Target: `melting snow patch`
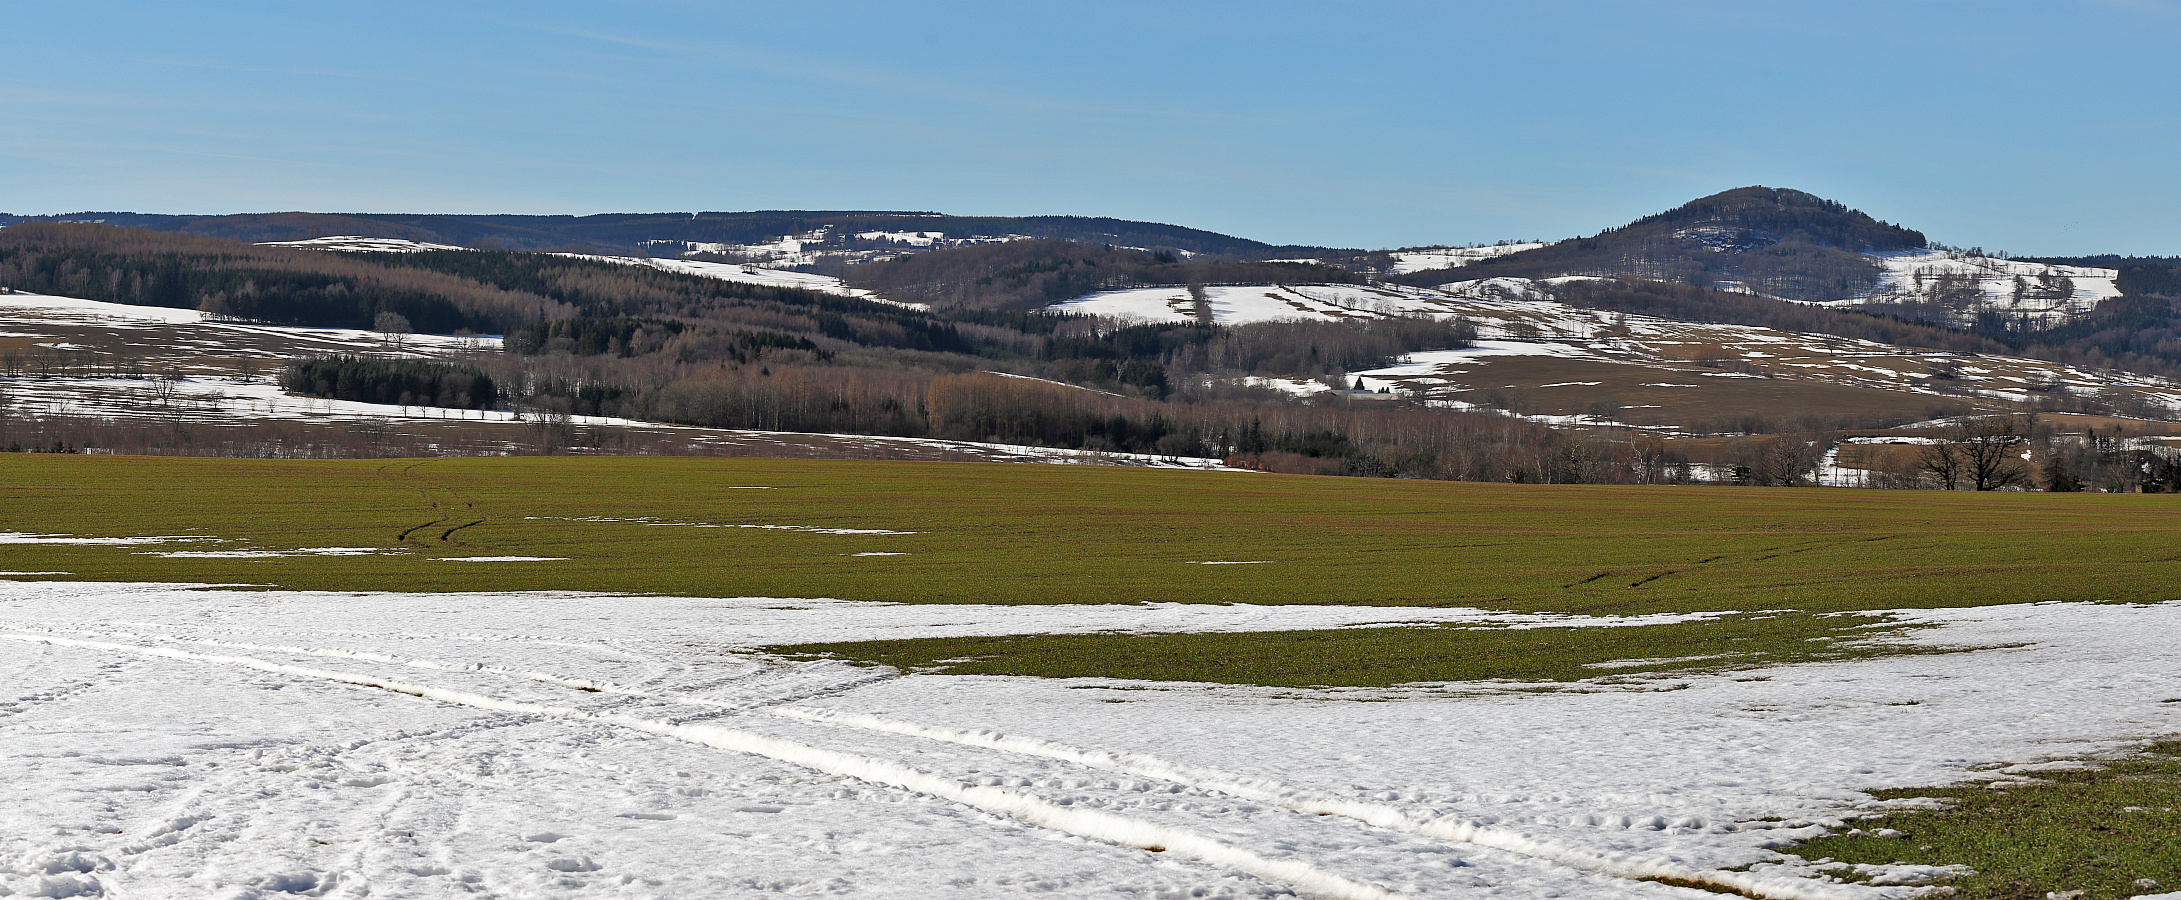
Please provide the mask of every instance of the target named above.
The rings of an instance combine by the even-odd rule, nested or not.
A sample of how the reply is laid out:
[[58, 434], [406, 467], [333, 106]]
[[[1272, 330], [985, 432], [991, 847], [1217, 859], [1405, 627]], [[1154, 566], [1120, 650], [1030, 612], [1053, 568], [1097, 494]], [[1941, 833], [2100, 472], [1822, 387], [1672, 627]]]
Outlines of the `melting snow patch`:
[[1585, 668], [1600, 669], [1615, 669], [1699, 661], [1711, 659], [1727, 658], [1726, 654], [1707, 655], [1663, 658], [1648, 658], [1616, 660], [1583, 664]]
[[713, 528], [730, 528], [789, 531], [805, 533], [845, 535], [886, 535], [890, 536], [913, 535], [920, 532], [877, 529], [858, 529], [792, 525], [748, 524], [723, 524], [665, 521], [649, 517], [609, 517], [605, 516], [568, 517], [528, 516], [524, 520], [544, 520], [595, 523], [620, 523], [667, 527]]
[[0, 544], [26, 544], [96, 546], [128, 546], [177, 542], [204, 541], [217, 541], [217, 538], [199, 536], [87, 537], [68, 535], [9, 532], [0, 532]]
[[305, 240], [276, 242], [261, 242], [259, 246], [266, 246], [349, 252], [413, 253], [427, 251], [468, 249], [460, 246], [393, 238], [380, 238], [357, 236], [330, 236]]
[[561, 557], [515, 556], [479, 556], [475, 557], [442, 557], [439, 561], [488, 562], [518, 562], [541, 561], [563, 561], [569, 558]]
[[212, 551], [140, 551], [138, 555], [147, 555], [168, 558], [282, 558], [318, 556], [363, 556], [399, 552], [365, 547], [323, 547], [285, 550], [270, 550], [248, 549]]
[[[1056, 896], [1460, 896], [1472, 893], [1638, 900], [1662, 889], [1632, 878], [1678, 877], [1774, 898], [1908, 900], [1935, 870], [1892, 865], [1859, 872], [1894, 885], [1840, 884], [1843, 866], [1820, 869], [1776, 852], [1874, 809], [1868, 790], [1956, 783], [2010, 763], [2107, 755], [2174, 727], [2181, 697], [2181, 603], [2023, 605], [1895, 612], [1914, 646], [2011, 648], [1781, 666], [1758, 678], [1685, 674], [1670, 691], [1471, 683], [1346, 690], [911, 674], [823, 659], [783, 659], [757, 649], [791, 643], [1014, 634], [1291, 630], [1399, 623], [1629, 625], [1668, 620], [1538, 616], [1437, 608], [1147, 604], [1007, 606], [525, 592], [436, 594], [205, 590], [195, 586], [0, 582], [0, 717], [38, 753], [0, 753], [15, 846], [0, 856], [0, 888], [22, 896], [64, 876], [131, 886], [130, 893], [228, 896], [316, 882], [313, 891], [450, 873], [408, 854], [354, 856], [353, 843], [295, 840], [334, 822], [388, 822], [385, 777], [454, 787], [406, 792], [390, 825], [461, 864], [425, 894], [485, 884], [547, 885], [591, 871], [643, 873], [643, 884], [593, 883], [590, 892], [699, 896], [750, 882], [929, 897], [991, 897], [1051, 878]], [[734, 854], [689, 854], [730, 833]]]
[[1318, 381], [1307, 379], [1255, 376], [1247, 376], [1242, 379], [1247, 386], [1271, 389], [1295, 396], [1306, 397], [1332, 390], [1330, 386]]

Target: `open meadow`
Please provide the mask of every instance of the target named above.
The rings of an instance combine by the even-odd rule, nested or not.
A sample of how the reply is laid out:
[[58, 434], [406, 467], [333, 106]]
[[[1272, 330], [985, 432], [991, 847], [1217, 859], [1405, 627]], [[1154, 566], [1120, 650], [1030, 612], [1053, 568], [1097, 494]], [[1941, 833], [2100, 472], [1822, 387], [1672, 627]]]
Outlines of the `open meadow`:
[[[443, 896], [459, 890], [542, 897], [885, 891], [947, 897], [1032, 889], [1061, 895], [1423, 897], [1475, 891], [1596, 896], [1911, 897], [1983, 865], [1971, 897], [2068, 888], [2122, 898], [2181, 876], [2155, 846], [2036, 818], [2039, 801], [2004, 819], [2006, 840], [1942, 819], [1936, 786], [1971, 781], [2001, 804], [2049, 765], [2115, 755], [2181, 730], [2181, 572], [2170, 496], [1469, 484], [1077, 466], [638, 457], [260, 461], [10, 453], [0, 468], [0, 730], [17, 799], [0, 818], [0, 887], [22, 894]], [[2072, 787], [2074, 805], [2170, 823], [2175, 779], [2124, 775]], [[2006, 868], [2058, 827], [2116, 864], [2045, 858]], [[734, 847], [719, 859], [689, 859], [687, 846]]]

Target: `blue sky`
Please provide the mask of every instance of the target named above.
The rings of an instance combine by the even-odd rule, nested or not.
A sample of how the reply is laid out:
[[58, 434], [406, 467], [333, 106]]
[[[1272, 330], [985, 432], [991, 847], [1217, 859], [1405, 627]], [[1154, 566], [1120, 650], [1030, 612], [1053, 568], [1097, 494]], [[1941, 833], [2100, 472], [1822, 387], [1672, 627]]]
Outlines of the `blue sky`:
[[0, 211], [23, 214], [118, 209], [157, 212], [325, 211], [566, 213], [770, 209], [889, 209], [996, 215], [1083, 214], [1171, 222], [1276, 242], [1375, 247], [1574, 236], [1748, 183], [1807, 189], [1954, 244], [2027, 254], [2181, 254], [2181, 3], [2163, 0], [1737, 2], [1301, 3], [1074, 2], [714, 3], [640, 2], [75, 3], [12, 4], [9, 57], [0, 70]]

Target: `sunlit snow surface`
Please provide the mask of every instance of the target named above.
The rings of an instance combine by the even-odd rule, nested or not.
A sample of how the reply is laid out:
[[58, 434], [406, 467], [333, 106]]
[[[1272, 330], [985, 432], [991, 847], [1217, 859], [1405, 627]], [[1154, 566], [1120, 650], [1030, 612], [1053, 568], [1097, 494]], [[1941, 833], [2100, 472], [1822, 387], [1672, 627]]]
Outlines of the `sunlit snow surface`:
[[1391, 252], [1395, 262], [1392, 274], [1405, 274], [1427, 270], [1465, 266], [1482, 260], [1547, 246], [1538, 242], [1521, 242], [1464, 248], [1431, 248]]
[[0, 582], [0, 862], [0, 888], [37, 897], [98, 890], [130, 897], [365, 896], [683, 897], [823, 893], [894, 897], [1506, 896], [1669, 897], [1675, 890], [1628, 879], [1648, 866], [1704, 872], [1757, 862], [1749, 877], [1774, 896], [1901, 896], [1906, 890], [1822, 885], [1764, 848], [1871, 804], [1863, 789], [1953, 782], [1989, 767], [2108, 752], [2180, 726], [2181, 647], [2170, 640], [2181, 605], [2045, 605], [1916, 612], [1928, 643], [2005, 649], [1661, 678], [1544, 694], [1479, 683], [1327, 692], [1108, 681], [906, 675], [831, 662], [772, 660], [745, 648], [772, 642], [1038, 631], [1324, 627], [1397, 621], [1490, 622], [1492, 615], [1466, 610], [1141, 606], [978, 607], [538, 594], [393, 595], [187, 590], [179, 586]]
[[646, 266], [664, 271], [735, 282], [800, 289], [870, 300], [896, 306], [920, 309], [929, 308], [922, 304], [900, 303], [877, 297], [872, 291], [849, 287], [841, 279], [827, 276], [745, 265], [665, 258], [639, 258], [561, 254], [574, 258], [628, 265]]
[[[0, 336], [41, 335], [29, 329], [88, 327], [108, 330], [128, 339], [135, 335], [146, 351], [180, 352], [191, 351], [270, 358], [311, 353], [396, 352], [403, 355], [420, 356], [500, 348], [499, 336], [401, 335], [395, 345], [382, 333], [356, 329], [291, 327], [229, 321], [213, 318], [195, 310], [123, 304], [46, 295], [13, 292], [0, 295]], [[192, 335], [179, 343], [170, 340], [173, 328], [188, 328]]]
[[[848, 287], [840, 278], [757, 266], [665, 258], [642, 258], [565, 253], [556, 255], [601, 262], [652, 267], [665, 271], [735, 282], [802, 289], [866, 299], [913, 308], [924, 308], [922, 304], [896, 303], [878, 298], [870, 291]], [[464, 247], [402, 239], [349, 236], [334, 236], [287, 242], [268, 242], [261, 245], [334, 251], [411, 253], [427, 250], [460, 250]], [[787, 240], [788, 252], [792, 254], [800, 250], [798, 242]], [[702, 245], [707, 249], [726, 250], [726, 245]], [[774, 249], [773, 244], [753, 249]]]
[[[1454, 407], [1465, 403], [1435, 399], [1442, 395], [1500, 383], [1488, 375], [1462, 378], [1475, 371], [1464, 364], [1484, 356], [1537, 355], [1569, 357], [1674, 370], [1704, 379], [1781, 377], [1898, 391], [2033, 402], [2060, 389], [2085, 396], [2109, 391], [2135, 395], [2168, 408], [2181, 409], [2181, 382], [2116, 370], [2095, 370], [2035, 359], [1921, 350], [1821, 334], [1803, 334], [1753, 326], [1687, 322], [1576, 307], [1554, 300], [1549, 288], [1584, 276], [1544, 279], [1496, 278], [1451, 282], [1432, 289], [1391, 285], [1251, 285], [1206, 287], [1201, 307], [1184, 286], [1105, 291], [1049, 307], [1053, 311], [1128, 321], [1187, 322], [1208, 314], [1217, 325], [1240, 325], [1280, 321], [1353, 322], [1402, 317], [1461, 318], [1473, 323], [1482, 339], [1475, 350], [1418, 352], [1391, 366], [1357, 373], [1367, 390], [1385, 389]], [[1762, 371], [1705, 371], [1689, 364], [1693, 352], [1708, 347], [1746, 363], [1762, 363]], [[1312, 389], [1279, 381], [1250, 383], [1303, 395]], [[1934, 369], [1952, 368], [1943, 384], [1933, 382]], [[1573, 423], [1582, 416], [1540, 417]]]
[[1868, 294], [1838, 302], [1848, 304], [1941, 300], [1944, 287], [1954, 283], [1970, 288], [1961, 311], [1966, 319], [1981, 310], [2062, 320], [2090, 312], [2100, 301], [2119, 296], [2116, 269], [2059, 265], [1987, 257], [1952, 251], [1922, 250], [1871, 255], [1884, 269], [1878, 288]]
[[396, 238], [379, 238], [359, 236], [329, 236], [295, 241], [263, 242], [261, 246], [281, 247], [346, 252], [376, 252], [409, 253], [438, 250], [457, 250], [468, 249], [460, 246]]

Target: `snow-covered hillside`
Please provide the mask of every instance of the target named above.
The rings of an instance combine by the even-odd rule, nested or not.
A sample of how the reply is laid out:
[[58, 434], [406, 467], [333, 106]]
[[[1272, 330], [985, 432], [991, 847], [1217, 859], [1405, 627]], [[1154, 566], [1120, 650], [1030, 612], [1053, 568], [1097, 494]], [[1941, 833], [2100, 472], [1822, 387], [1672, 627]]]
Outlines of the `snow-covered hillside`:
[[724, 255], [777, 268], [798, 268], [828, 263], [855, 264], [887, 260], [911, 252], [955, 246], [1028, 240], [1029, 236], [1009, 234], [995, 235], [953, 234], [943, 231], [868, 231], [842, 235], [830, 226], [823, 226], [808, 232], [775, 237], [771, 240], [753, 243], [696, 242], [662, 240], [645, 242], [646, 248], [658, 248], [674, 254], [704, 253]]
[[1396, 264], [1391, 273], [1397, 275], [1429, 270], [1466, 266], [1482, 260], [1546, 246], [1539, 242], [1520, 242], [1461, 248], [1427, 248], [1392, 252]]
[[[1578, 328], [1567, 307], [1553, 302], [1539, 284], [1522, 279], [1493, 279], [1428, 289], [1393, 285], [1272, 285], [1213, 286], [1204, 288], [1206, 309], [1214, 324], [1233, 325], [1286, 320], [1330, 321], [1423, 315], [1442, 318], [1484, 311], [1554, 321], [1549, 327]], [[1052, 312], [1154, 322], [1199, 321], [1201, 314], [1187, 287], [1174, 286], [1100, 292], [1049, 307]]]
[[1878, 286], [1868, 294], [1836, 301], [1838, 305], [1928, 303], [1947, 309], [1958, 323], [1972, 321], [1982, 312], [1995, 312], [2010, 318], [2026, 316], [2034, 326], [2045, 327], [2088, 312], [2103, 300], [2118, 296], [2115, 269], [2053, 265], [1979, 256], [1954, 251], [1924, 250], [1872, 255], [1886, 269]]
[[[1541, 355], [1629, 364], [1678, 373], [1700, 373], [1697, 383], [1724, 378], [1782, 378], [1941, 396], [2024, 402], [2054, 393], [2133, 395], [2167, 409], [2181, 409], [2181, 385], [2171, 380], [2116, 371], [2098, 371], [2035, 359], [1911, 350], [1880, 343], [1750, 326], [1685, 322], [1574, 307], [1554, 300], [1550, 288], [1580, 276], [1550, 279], [1494, 278], [1452, 283], [1435, 289], [1385, 285], [1254, 285], [1205, 287], [1205, 306], [1215, 324], [1234, 325], [1285, 320], [1346, 321], [1408, 316], [1462, 317], [1475, 325], [1482, 339], [1511, 342], [1491, 353], [1469, 350], [1414, 354], [1407, 363], [1361, 374], [1367, 389], [1387, 388], [1426, 400], [1483, 388], [1493, 377], [1477, 367], [1479, 357]], [[1186, 287], [1106, 291], [1050, 307], [1051, 311], [1151, 322], [1195, 321], [1200, 313]]]
[[[2048, 264], [1992, 257], [1959, 251], [1925, 249], [1864, 254], [1882, 270], [1877, 284], [1871, 291], [1847, 297], [1810, 297], [1806, 302], [1843, 306], [1913, 304], [1936, 307], [1919, 311], [1961, 324], [1973, 323], [1980, 313], [1997, 313], [2011, 320], [2026, 318], [2031, 327], [2048, 327], [2090, 312], [2100, 301], [2118, 296], [2115, 269]], [[1435, 248], [1395, 252], [1395, 275], [1469, 265], [1483, 260], [1548, 246], [1540, 243], [1513, 243], [1471, 248]], [[1778, 239], [1770, 235], [1753, 235], [1746, 230], [1711, 225], [1680, 228], [1672, 237], [1702, 243], [1717, 254], [1730, 255], [1756, 250]], [[1729, 290], [1745, 290], [1739, 281], [1723, 280], [1714, 285]], [[1613, 260], [1601, 260], [1602, 271], [1612, 271]]]
[[459, 246], [393, 238], [377, 238], [358, 236], [331, 236], [294, 241], [264, 242], [259, 246], [282, 247], [347, 252], [377, 252], [410, 253], [431, 250], [456, 250], [467, 249]]
[[[735, 282], [801, 289], [871, 300], [914, 308], [924, 308], [921, 304], [896, 303], [878, 297], [870, 291], [848, 287], [840, 278], [752, 265], [720, 263], [670, 258], [644, 258], [562, 253], [558, 256], [627, 265], [649, 266], [660, 270]], [[347, 252], [417, 252], [427, 250], [461, 250], [467, 248], [397, 239], [338, 236], [290, 242], [272, 242], [261, 245]], [[798, 250], [783, 250], [791, 264]], [[789, 238], [780, 247], [801, 246]]]
[[841, 279], [829, 276], [748, 265], [665, 258], [644, 258], [565, 254], [557, 254], [575, 258], [629, 265], [647, 266], [665, 271], [736, 282], [793, 288], [872, 300], [912, 308], [925, 308], [923, 304], [897, 303], [880, 298], [871, 291], [849, 287]]

